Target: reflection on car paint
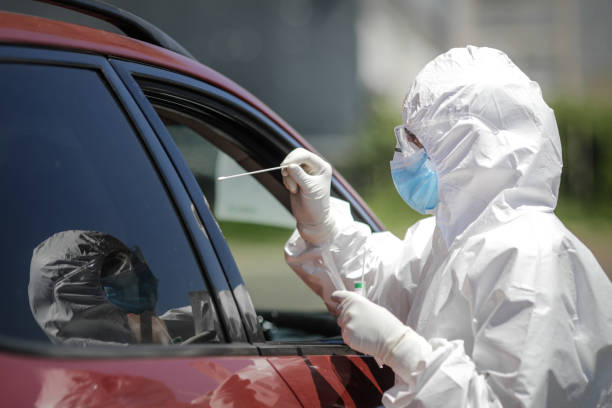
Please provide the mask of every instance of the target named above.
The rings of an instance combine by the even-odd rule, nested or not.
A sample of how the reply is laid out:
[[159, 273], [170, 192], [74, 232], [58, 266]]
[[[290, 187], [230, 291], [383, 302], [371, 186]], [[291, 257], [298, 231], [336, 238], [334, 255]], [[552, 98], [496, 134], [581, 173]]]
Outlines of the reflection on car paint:
[[239, 315], [238, 317], [228, 314], [224, 311], [230, 310], [234, 307], [235, 301], [231, 291], [227, 290], [219, 290], [218, 293], [218, 297], [220, 304], [220, 312], [226, 313], [225, 320], [227, 324], [226, 329], [228, 333], [229, 338], [238, 341], [247, 341], [246, 335], [241, 321], [239, 319]]
[[197, 398], [191, 402], [185, 403], [177, 400], [171, 389], [161, 381], [138, 376], [105, 374], [91, 371], [87, 371], [53, 368], [42, 371], [42, 387], [35, 402], [36, 407], [95, 407], [116, 406], [145, 407], [164, 407], [173, 408], [190, 406], [195, 407], [205, 407], [205, 403]]
[[287, 400], [281, 398], [280, 390], [285, 388], [284, 384], [280, 385], [277, 381], [269, 381], [271, 365], [263, 359], [254, 359], [252, 364], [240, 370], [233, 374], [228, 370], [214, 361], [202, 361], [192, 364], [196, 369], [219, 382], [219, 386], [210, 394], [210, 402], [216, 404], [220, 402], [225, 406], [258, 406], [273, 407], [281, 404], [284, 405]]
[[258, 322], [258, 318], [255, 312], [255, 308], [249, 293], [244, 283], [234, 286], [232, 290], [238, 304], [241, 310], [246, 328], [248, 334], [255, 338], [250, 340], [256, 340], [263, 339], [263, 333], [260, 325]]
[[[92, 408], [113, 406], [152, 407], [295, 407], [301, 406], [294, 395], [269, 362], [262, 358], [237, 358], [164, 359], [140, 361], [136, 365], [134, 361], [111, 362], [95, 360], [69, 361], [40, 360], [0, 355], [0, 364], [3, 368], [0, 378], [4, 385], [3, 406], [76, 407]], [[35, 381], [22, 382], [24, 378], [39, 379]]]
[[380, 407], [383, 391], [393, 386], [393, 376], [388, 367], [379, 368], [372, 358], [360, 356], [320, 355], [321, 356], [281, 357], [269, 357], [270, 361], [295, 392], [301, 403], [306, 407]]

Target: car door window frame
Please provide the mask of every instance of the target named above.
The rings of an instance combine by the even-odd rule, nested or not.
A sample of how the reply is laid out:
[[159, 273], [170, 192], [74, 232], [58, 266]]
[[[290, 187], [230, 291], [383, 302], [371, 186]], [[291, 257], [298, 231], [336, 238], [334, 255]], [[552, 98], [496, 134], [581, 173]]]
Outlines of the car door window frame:
[[0, 62], [63, 66], [94, 70], [100, 75], [126, 116], [157, 173], [176, 212], [177, 216], [186, 235], [202, 277], [210, 290], [217, 309], [217, 318], [220, 322], [224, 332], [222, 336], [234, 343], [229, 347], [225, 344], [201, 344], [178, 347], [167, 346], [105, 347], [88, 348], [83, 351], [76, 348], [51, 346], [34, 342], [25, 342], [0, 336], [0, 349], [15, 350], [27, 353], [48, 355], [84, 357], [137, 356], [211, 355], [228, 354], [257, 355], [257, 349], [247, 343], [245, 333], [226, 281], [222, 279], [211, 280], [207, 270], [216, 270], [218, 275], [223, 273], [211, 242], [199, 224], [193, 203], [190, 198], [164, 149], [147, 120], [107, 58], [100, 56], [71, 51], [46, 49], [35, 47], [24, 47], [16, 45], [0, 45]]
[[[150, 78], [205, 94], [214, 95], [225, 92], [211, 86], [181, 75], [160, 69], [135, 63], [117, 60], [110, 60], [113, 66], [140, 107], [158, 136], [161, 143], [166, 150], [176, 170], [181, 177], [204, 227], [206, 232], [214, 246], [217, 256], [223, 267], [224, 276], [228, 285], [232, 290], [232, 294], [240, 312], [239, 319], [243, 321], [249, 341], [254, 342], [265, 341], [263, 334], [258, 322], [256, 313], [230, 250], [218, 226], [214, 217], [210, 212], [208, 206], [192, 173], [162, 121], [151, 104], [134, 77]], [[217, 99], [224, 100], [224, 95]]]
[[[204, 225], [218, 254], [230, 285], [234, 290], [234, 296], [244, 319], [250, 341], [258, 346], [262, 355], [295, 355], [306, 351], [311, 354], [352, 354], [356, 353], [339, 341], [266, 342], [258, 324], [256, 312], [248, 294], [237, 293], [236, 289], [246, 291], [244, 284], [229, 247], [207, 205], [195, 178], [156, 111], [140, 86], [139, 81], [151, 81], [166, 85], [169, 89], [173, 89], [175, 94], [182, 94], [187, 99], [195, 97], [202, 106], [208, 104], [208, 109], [215, 110], [221, 115], [231, 113], [232, 120], [240, 122], [245, 126], [260, 132], [270, 132], [274, 135], [277, 148], [285, 154], [302, 145], [274, 122], [246, 102], [215, 86], [190, 77], [154, 67], [117, 60], [111, 60], [113, 65], [151, 123], [181, 176], [190, 195], [202, 217]], [[348, 201], [356, 214], [356, 218], [367, 223], [377, 232], [381, 227], [360, 207], [355, 199], [335, 177], [332, 181], [332, 190], [334, 194]], [[288, 193], [286, 200], [279, 199], [288, 209]]]

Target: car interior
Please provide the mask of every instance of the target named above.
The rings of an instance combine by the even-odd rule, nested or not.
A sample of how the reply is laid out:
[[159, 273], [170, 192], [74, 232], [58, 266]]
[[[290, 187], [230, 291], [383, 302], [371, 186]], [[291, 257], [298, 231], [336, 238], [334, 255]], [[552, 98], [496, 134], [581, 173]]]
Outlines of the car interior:
[[[339, 328], [319, 297], [310, 291], [285, 263], [282, 248], [293, 231], [295, 222], [289, 211], [289, 195], [282, 183], [279, 171], [250, 175], [227, 181], [217, 181], [218, 177], [277, 166], [290, 148], [270, 134], [237, 121], [236, 117], [228, 118], [220, 108], [195, 103], [200, 97], [151, 80], [139, 79], [139, 84], [165, 125], [196, 179], [228, 243], [254, 304], [266, 341], [312, 341], [341, 342]], [[245, 196], [249, 197], [248, 203], [243, 201]]]

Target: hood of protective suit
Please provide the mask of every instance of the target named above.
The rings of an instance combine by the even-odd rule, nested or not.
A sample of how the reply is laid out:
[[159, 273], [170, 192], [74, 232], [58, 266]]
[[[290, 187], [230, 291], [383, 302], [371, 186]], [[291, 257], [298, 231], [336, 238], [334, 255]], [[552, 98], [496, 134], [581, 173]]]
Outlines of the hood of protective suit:
[[136, 337], [129, 327], [127, 319], [127, 313], [107, 300], [101, 279], [101, 271], [108, 256], [119, 252], [130, 253], [129, 249], [119, 240], [105, 233], [90, 231], [70, 230], [54, 234], [34, 249], [30, 269], [30, 279], [28, 289], [30, 307], [36, 321], [54, 343], [80, 344], [137, 343]]
[[552, 212], [556, 205], [562, 165], [561, 146], [553, 111], [544, 103], [538, 83], [530, 80], [503, 52], [494, 49], [469, 46], [450, 50], [428, 63], [418, 75], [405, 99], [403, 107], [403, 120], [405, 125], [421, 142], [437, 170], [439, 203], [435, 209], [436, 224], [448, 246], [469, 228], [472, 233], [480, 232], [516, 217], [524, 209]]

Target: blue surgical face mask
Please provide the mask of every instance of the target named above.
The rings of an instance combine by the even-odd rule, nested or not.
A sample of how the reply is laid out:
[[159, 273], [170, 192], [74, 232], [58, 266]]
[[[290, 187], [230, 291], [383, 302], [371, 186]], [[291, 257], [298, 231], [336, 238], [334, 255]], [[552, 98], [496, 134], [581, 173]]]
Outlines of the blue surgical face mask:
[[119, 253], [111, 260], [115, 263], [113, 272], [102, 278], [102, 283], [108, 300], [128, 312], [140, 314], [146, 311], [153, 311], [156, 305], [157, 299], [157, 289], [158, 281], [146, 264], [140, 257], [133, 253], [129, 254]]
[[437, 175], [434, 169], [433, 165], [423, 149], [419, 149], [407, 155], [397, 152], [390, 164], [392, 178], [397, 191], [405, 202], [412, 208], [419, 213], [424, 214], [434, 209], [438, 203], [437, 184], [438, 184]]

